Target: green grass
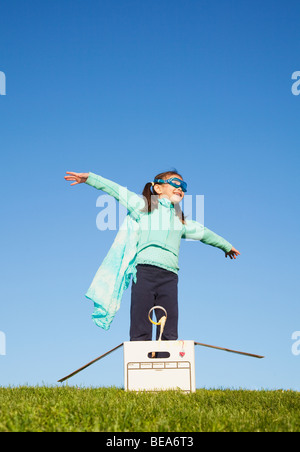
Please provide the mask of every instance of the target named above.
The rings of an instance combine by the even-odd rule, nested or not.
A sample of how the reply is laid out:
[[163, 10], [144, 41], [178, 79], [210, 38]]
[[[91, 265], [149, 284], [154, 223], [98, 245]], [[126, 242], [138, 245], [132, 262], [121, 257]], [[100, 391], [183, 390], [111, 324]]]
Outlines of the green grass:
[[44, 387], [0, 388], [0, 432], [90, 432], [94, 431], [115, 432], [219, 432], [300, 432], [300, 393], [291, 391], [207, 390], [201, 388], [191, 395], [173, 391], [154, 393], [131, 393], [115, 387], [109, 388]]

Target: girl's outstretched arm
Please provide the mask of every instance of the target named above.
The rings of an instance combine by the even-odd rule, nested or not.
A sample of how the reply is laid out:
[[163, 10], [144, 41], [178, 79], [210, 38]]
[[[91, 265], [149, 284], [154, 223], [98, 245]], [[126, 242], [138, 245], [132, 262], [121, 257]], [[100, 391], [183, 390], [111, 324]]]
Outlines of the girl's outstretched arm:
[[130, 191], [126, 188], [114, 182], [104, 178], [91, 172], [87, 173], [65, 172], [69, 176], [64, 176], [65, 180], [70, 181], [75, 181], [70, 185], [75, 185], [81, 183], [86, 183], [91, 186], [99, 190], [101, 190], [112, 196], [123, 205], [125, 206], [127, 210], [133, 214], [136, 219], [140, 219], [140, 210], [145, 206], [145, 202], [140, 196], [135, 193]]
[[236, 257], [241, 253], [233, 247], [229, 242], [222, 237], [205, 227], [198, 222], [191, 220], [186, 220], [182, 237], [188, 239], [199, 240], [203, 243], [222, 249], [225, 253], [225, 257], [229, 256], [232, 260], [232, 258], [236, 259]]

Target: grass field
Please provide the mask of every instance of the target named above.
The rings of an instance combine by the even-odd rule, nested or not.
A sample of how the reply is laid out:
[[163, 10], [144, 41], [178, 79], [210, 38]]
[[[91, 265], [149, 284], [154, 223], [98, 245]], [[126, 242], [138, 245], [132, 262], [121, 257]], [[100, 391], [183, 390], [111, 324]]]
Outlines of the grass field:
[[115, 387], [107, 388], [45, 387], [26, 387], [0, 388], [0, 432], [152, 432], [300, 432], [300, 392], [281, 391], [213, 390], [199, 389], [193, 394], [185, 394], [174, 391], [155, 393], [131, 393]]

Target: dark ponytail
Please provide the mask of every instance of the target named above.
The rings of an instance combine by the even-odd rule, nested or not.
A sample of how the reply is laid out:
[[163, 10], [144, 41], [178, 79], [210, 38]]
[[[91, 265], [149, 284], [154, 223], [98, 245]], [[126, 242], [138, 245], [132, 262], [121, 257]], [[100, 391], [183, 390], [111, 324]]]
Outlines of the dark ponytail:
[[142, 211], [147, 212], [152, 212], [152, 210], [158, 207], [158, 194], [156, 193], [154, 188], [152, 182], [148, 182], [145, 186], [142, 193], [143, 196], [145, 201], [145, 206], [142, 210]]
[[185, 225], [185, 217], [183, 212], [180, 206], [178, 205], [180, 204], [176, 204], [174, 205], [175, 211], [176, 213], [183, 225], [184, 223]]

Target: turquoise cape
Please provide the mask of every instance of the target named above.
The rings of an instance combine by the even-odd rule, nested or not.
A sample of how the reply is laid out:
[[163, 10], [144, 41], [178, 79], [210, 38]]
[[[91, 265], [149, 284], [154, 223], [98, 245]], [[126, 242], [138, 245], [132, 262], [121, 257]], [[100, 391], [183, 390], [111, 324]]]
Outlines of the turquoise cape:
[[121, 226], [109, 251], [98, 270], [85, 296], [94, 303], [94, 310], [92, 317], [95, 324], [103, 329], [108, 330], [120, 306], [123, 293], [130, 284], [131, 276], [136, 283], [136, 267], [135, 263], [137, 250], [139, 227], [137, 221], [128, 213]]

